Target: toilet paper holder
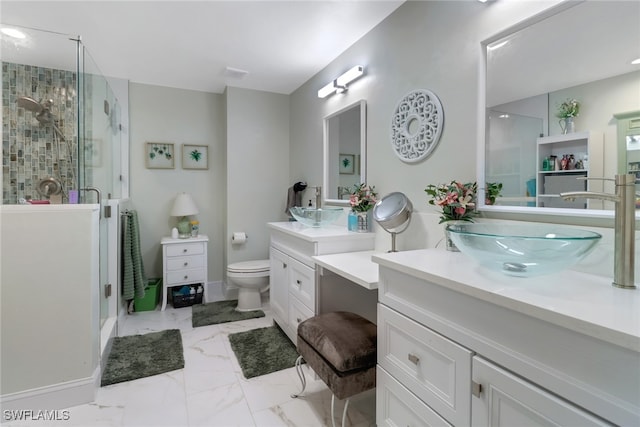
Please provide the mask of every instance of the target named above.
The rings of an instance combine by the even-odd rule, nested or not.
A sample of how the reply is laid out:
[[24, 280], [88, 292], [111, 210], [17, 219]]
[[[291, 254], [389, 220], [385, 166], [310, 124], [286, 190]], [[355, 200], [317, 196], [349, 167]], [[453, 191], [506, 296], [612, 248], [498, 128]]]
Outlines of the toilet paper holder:
[[233, 244], [240, 244], [245, 243], [248, 239], [248, 235], [244, 232], [234, 232], [231, 239]]

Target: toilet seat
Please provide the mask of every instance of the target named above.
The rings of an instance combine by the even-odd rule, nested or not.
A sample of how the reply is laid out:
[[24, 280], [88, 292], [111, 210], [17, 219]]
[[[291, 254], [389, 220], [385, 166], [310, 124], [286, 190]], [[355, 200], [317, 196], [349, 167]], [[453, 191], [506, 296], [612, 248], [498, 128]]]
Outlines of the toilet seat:
[[235, 263], [228, 265], [227, 270], [230, 273], [268, 273], [270, 269], [270, 263], [268, 259], [266, 260], [257, 260], [247, 261]]

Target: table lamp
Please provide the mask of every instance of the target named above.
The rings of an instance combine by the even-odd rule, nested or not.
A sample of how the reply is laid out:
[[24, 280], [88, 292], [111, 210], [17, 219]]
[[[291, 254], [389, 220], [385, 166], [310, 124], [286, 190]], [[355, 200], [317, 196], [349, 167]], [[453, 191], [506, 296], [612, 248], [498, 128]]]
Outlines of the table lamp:
[[183, 192], [178, 194], [174, 201], [173, 207], [170, 214], [171, 216], [182, 217], [178, 220], [177, 227], [179, 234], [179, 238], [189, 238], [191, 235], [191, 228], [189, 220], [187, 217], [190, 215], [195, 215], [199, 213], [198, 209], [193, 199], [190, 194]]

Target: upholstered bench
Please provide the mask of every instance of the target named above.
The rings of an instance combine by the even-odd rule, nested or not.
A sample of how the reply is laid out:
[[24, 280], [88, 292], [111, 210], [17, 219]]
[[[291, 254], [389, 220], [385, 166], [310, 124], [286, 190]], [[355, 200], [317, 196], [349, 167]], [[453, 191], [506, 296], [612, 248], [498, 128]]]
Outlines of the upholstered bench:
[[346, 312], [331, 312], [312, 317], [300, 323], [297, 332], [297, 347], [300, 354], [296, 365], [302, 384], [302, 392], [292, 397], [297, 397], [305, 390], [306, 382], [300, 365], [302, 358], [325, 383], [333, 393], [331, 407], [332, 424], [334, 419], [334, 402], [336, 397], [341, 400], [347, 398], [342, 419], [342, 425], [344, 426], [350, 396], [375, 388], [376, 382], [376, 362], [377, 328], [375, 324], [354, 313]]

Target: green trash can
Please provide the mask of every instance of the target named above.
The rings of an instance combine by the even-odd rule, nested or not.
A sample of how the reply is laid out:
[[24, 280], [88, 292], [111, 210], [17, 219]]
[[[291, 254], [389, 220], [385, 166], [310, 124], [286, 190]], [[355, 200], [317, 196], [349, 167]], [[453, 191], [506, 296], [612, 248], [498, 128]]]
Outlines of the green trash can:
[[145, 296], [141, 298], [134, 298], [134, 309], [136, 312], [149, 311], [154, 311], [159, 301], [159, 297], [162, 289], [162, 278], [155, 278], [153, 279], [149, 279], [147, 286], [145, 289]]

